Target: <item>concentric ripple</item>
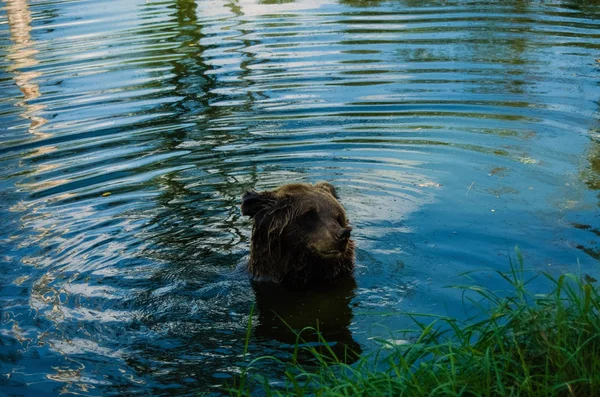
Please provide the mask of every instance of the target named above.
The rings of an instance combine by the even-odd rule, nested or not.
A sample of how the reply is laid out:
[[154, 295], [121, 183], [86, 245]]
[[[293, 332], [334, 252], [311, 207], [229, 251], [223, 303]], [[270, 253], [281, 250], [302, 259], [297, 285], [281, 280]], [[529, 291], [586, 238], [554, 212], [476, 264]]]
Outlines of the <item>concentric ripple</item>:
[[[336, 313], [331, 323], [321, 318], [326, 335], [334, 342], [367, 352], [376, 346], [374, 339], [410, 323], [401, 311], [461, 314], [460, 296], [442, 286], [463, 282], [456, 275], [481, 268], [506, 269], [511, 246], [519, 245], [532, 269], [582, 272], [598, 278], [599, 243], [600, 137], [600, 6], [597, 1], [558, 0], [497, 2], [345, 0], [35, 0], [5, 0], [0, 11], [0, 268], [0, 389], [10, 395], [193, 395], [220, 390], [250, 359], [267, 354], [287, 358], [290, 342], [281, 329], [268, 323], [267, 308], [293, 298], [257, 291], [235, 269], [248, 253], [250, 222], [239, 214], [239, 197], [248, 189], [270, 189], [285, 183], [326, 180], [336, 185], [352, 222], [357, 244], [357, 283], [301, 301], [302, 312], [289, 318], [315, 326], [311, 313]], [[252, 332], [247, 353], [244, 346], [251, 308], [256, 301]], [[498, 280], [474, 274], [483, 284], [497, 286]], [[278, 367], [264, 367], [276, 385]], [[292, 303], [277, 310], [296, 310]]]

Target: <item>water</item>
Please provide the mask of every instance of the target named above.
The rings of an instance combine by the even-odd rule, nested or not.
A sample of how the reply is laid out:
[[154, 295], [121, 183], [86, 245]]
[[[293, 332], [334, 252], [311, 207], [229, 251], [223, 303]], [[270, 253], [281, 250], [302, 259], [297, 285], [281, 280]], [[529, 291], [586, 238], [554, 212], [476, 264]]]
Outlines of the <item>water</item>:
[[[600, 4], [596, 1], [392, 1], [362, 0], [124, 1], [4, 0], [0, 14], [0, 360], [0, 395], [53, 396], [63, 392], [90, 395], [191, 395], [219, 390], [251, 359], [264, 354], [288, 357], [290, 338], [266, 313], [274, 307], [297, 326], [313, 325], [317, 316], [331, 340], [367, 353], [378, 346], [374, 339], [411, 324], [402, 311], [464, 315], [460, 293], [444, 286], [467, 283], [459, 274], [471, 270], [476, 281], [494, 289], [505, 286], [483, 269], [506, 270], [513, 246], [520, 245], [529, 268], [554, 272], [579, 272], [598, 278], [600, 161]], [[315, 182], [323, 179], [336, 185], [352, 222], [358, 247], [356, 282], [302, 296], [275, 289], [257, 290], [232, 270], [248, 254], [250, 222], [239, 213], [240, 194], [249, 189], [268, 189], [290, 182]], [[247, 357], [243, 351], [250, 312], [257, 301]], [[276, 382], [278, 368], [265, 364], [264, 371]]]

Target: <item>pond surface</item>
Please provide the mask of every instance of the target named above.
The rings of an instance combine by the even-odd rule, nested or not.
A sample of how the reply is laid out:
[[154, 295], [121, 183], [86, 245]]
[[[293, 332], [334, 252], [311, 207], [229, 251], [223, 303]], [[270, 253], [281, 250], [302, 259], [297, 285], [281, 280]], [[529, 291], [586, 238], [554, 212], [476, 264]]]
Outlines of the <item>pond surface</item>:
[[[514, 245], [521, 246], [527, 266], [535, 270], [584, 273], [599, 279], [600, 239], [600, 2], [574, 1], [254, 0], [152, 0], [124, 1], [4, 0], [0, 16], [0, 395], [52, 396], [67, 392], [88, 395], [193, 395], [220, 390], [251, 359], [268, 353], [285, 359], [290, 352], [285, 331], [265, 315], [272, 307], [285, 313], [294, 326], [314, 325], [319, 316], [330, 340], [366, 353], [378, 346], [374, 339], [411, 324], [401, 311], [464, 315], [460, 292], [444, 286], [468, 283], [460, 274], [471, 270], [473, 279], [493, 289], [506, 286], [483, 269], [506, 270]], [[356, 282], [303, 295], [256, 288], [233, 270], [248, 254], [251, 224], [239, 211], [240, 196], [248, 189], [266, 190], [290, 182], [317, 182], [321, 179], [335, 184], [354, 227], [357, 250]], [[243, 350], [251, 309], [257, 300], [247, 354]], [[263, 370], [276, 382], [278, 368], [266, 365]]]

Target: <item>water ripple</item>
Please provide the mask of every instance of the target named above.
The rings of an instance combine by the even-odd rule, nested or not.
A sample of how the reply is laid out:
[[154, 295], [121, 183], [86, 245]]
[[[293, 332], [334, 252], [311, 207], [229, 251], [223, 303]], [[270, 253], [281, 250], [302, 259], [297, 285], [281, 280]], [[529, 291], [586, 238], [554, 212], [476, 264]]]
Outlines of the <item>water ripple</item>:
[[[43, 1], [5, 0], [0, 17], [0, 147], [0, 336], [1, 388], [11, 394], [54, 395], [58, 393], [184, 395], [213, 390], [240, 370], [249, 311], [256, 293], [233, 269], [248, 253], [250, 223], [238, 212], [240, 194], [249, 189], [269, 189], [287, 182], [334, 182], [356, 230], [358, 287], [346, 293], [334, 339], [369, 351], [373, 337], [408, 324], [404, 316], [379, 317], [404, 310], [458, 312], [461, 298], [442, 288], [458, 273], [484, 267], [505, 269], [507, 248], [519, 243], [532, 268], [574, 271], [568, 266], [578, 262], [582, 272], [593, 273], [600, 254], [597, 229], [599, 175], [598, 112], [600, 13], [597, 3], [565, 0], [492, 3], [445, 1], [319, 0]], [[257, 316], [249, 357], [265, 354], [286, 357], [284, 336], [264, 328]], [[321, 300], [337, 302], [333, 294]], [[487, 286], [498, 282], [481, 278]]]

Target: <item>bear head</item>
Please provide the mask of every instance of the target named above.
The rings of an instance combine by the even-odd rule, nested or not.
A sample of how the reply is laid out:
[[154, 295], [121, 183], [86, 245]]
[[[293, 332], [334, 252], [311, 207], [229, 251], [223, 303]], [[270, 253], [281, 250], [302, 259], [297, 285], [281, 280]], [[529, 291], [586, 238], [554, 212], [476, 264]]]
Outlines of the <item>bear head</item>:
[[271, 191], [256, 192], [252, 191], [246, 192], [242, 198], [242, 214], [250, 217], [254, 220], [248, 269], [255, 280], [269, 281], [278, 283], [301, 284], [327, 282], [344, 275], [351, 275], [354, 267], [354, 242], [350, 239], [351, 229], [344, 209], [338, 200], [335, 188], [327, 182], [320, 182], [316, 184], [288, 184]]

